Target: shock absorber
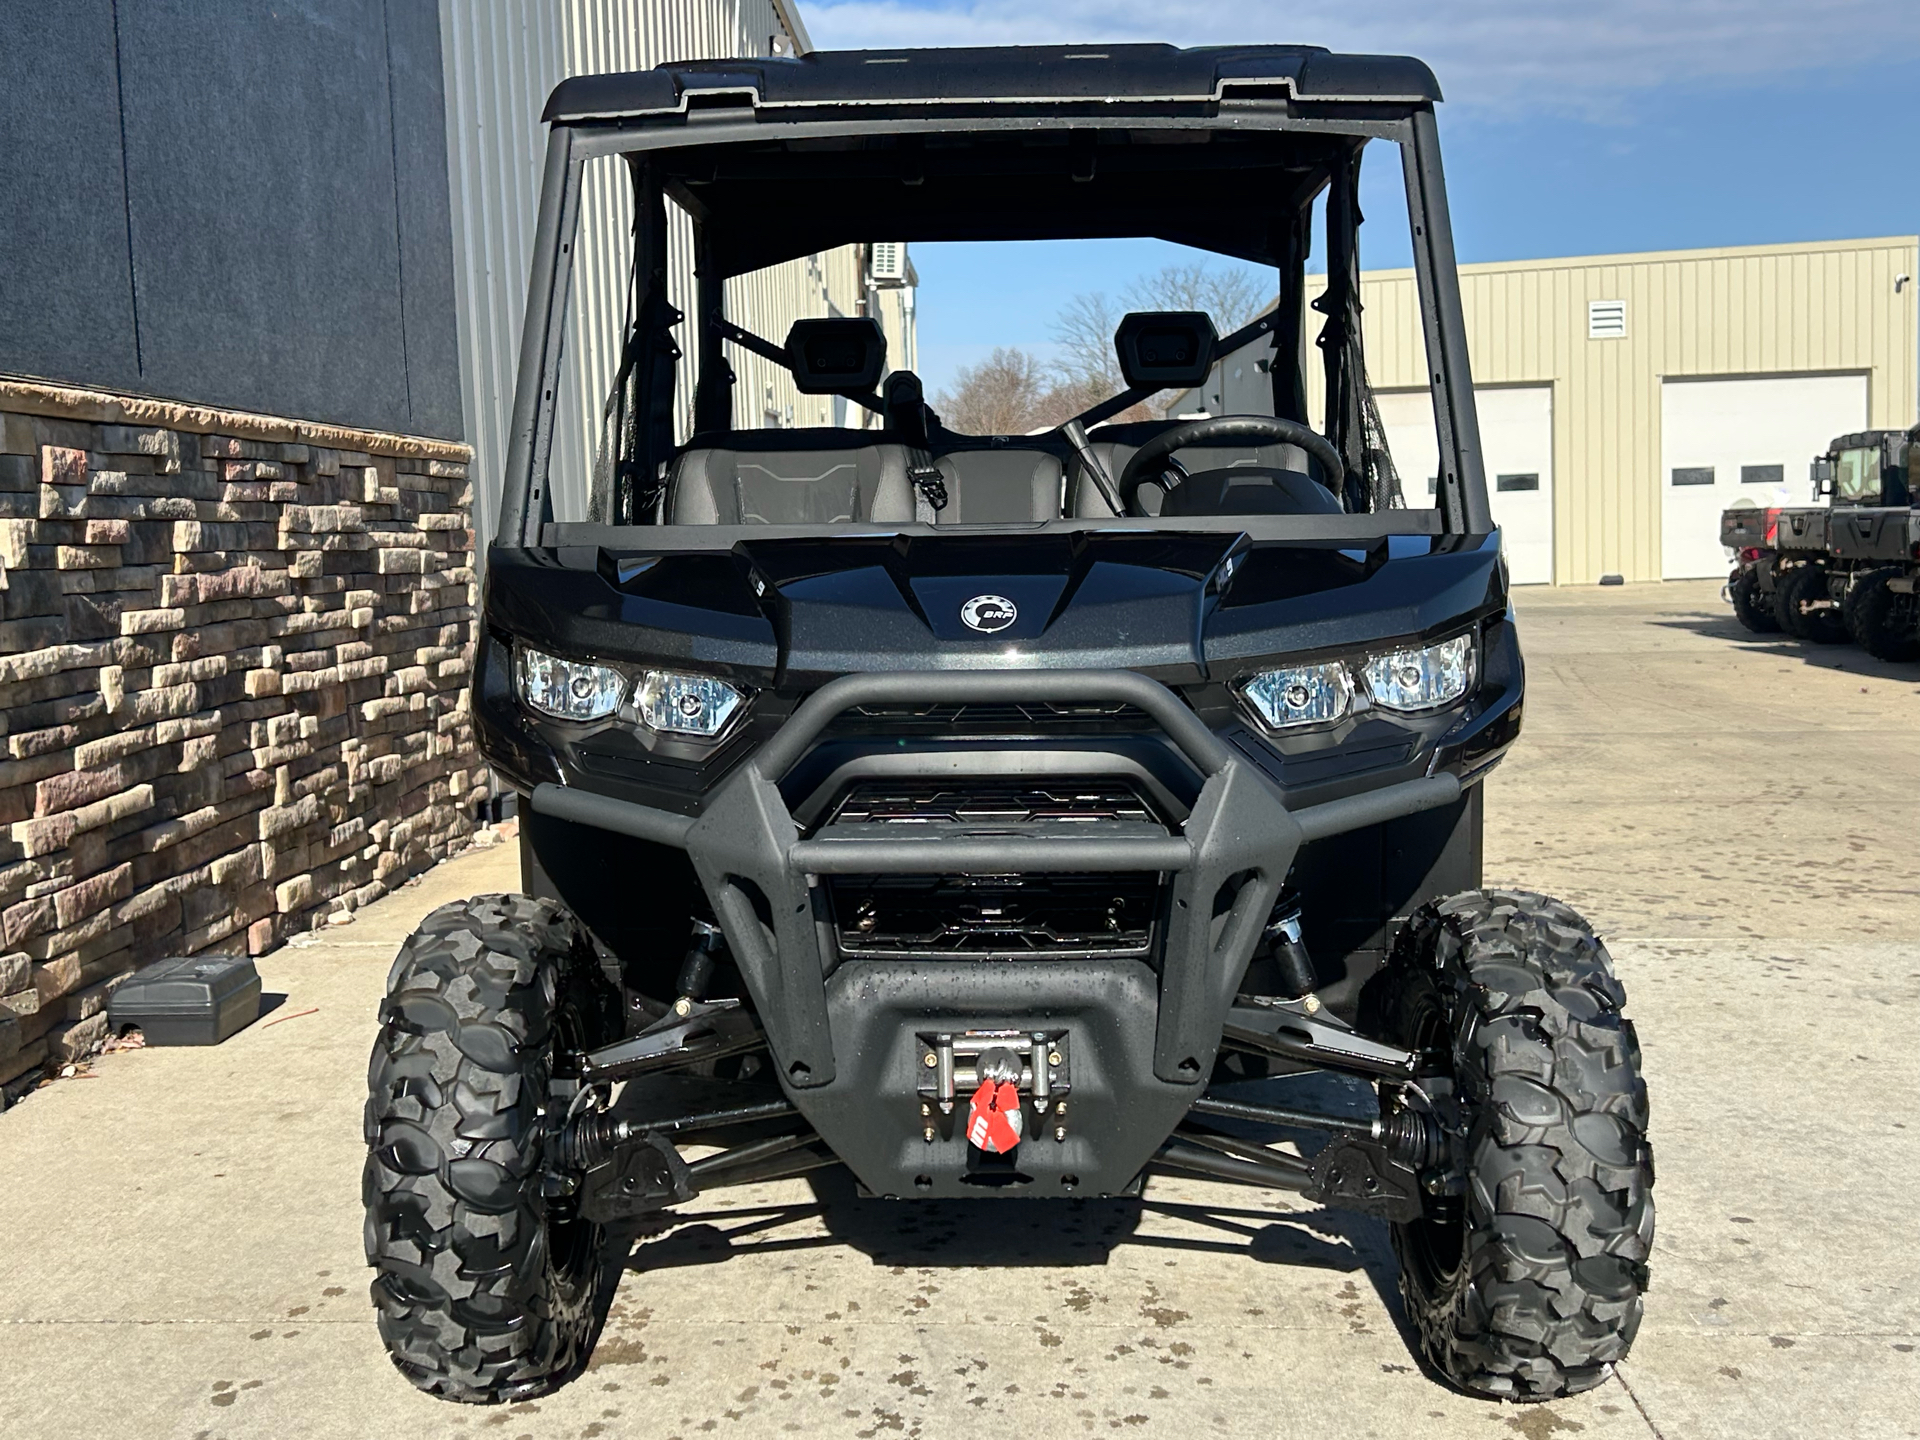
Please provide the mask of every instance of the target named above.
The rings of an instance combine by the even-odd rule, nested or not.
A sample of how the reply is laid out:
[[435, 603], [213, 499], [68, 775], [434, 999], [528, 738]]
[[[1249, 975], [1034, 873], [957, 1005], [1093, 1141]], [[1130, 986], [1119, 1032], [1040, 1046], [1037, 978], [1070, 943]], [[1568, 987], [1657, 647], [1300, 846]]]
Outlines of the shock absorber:
[[1319, 982], [1310, 956], [1303, 942], [1300, 920], [1301, 909], [1298, 897], [1283, 893], [1276, 903], [1265, 929], [1265, 938], [1284, 998], [1299, 999], [1313, 992]]
[[714, 972], [717, 957], [727, 949], [724, 934], [717, 925], [696, 917], [692, 921], [693, 936], [679, 972], [677, 984], [682, 1003], [675, 1008], [685, 1014], [689, 1002], [696, 1003], [704, 1000]]

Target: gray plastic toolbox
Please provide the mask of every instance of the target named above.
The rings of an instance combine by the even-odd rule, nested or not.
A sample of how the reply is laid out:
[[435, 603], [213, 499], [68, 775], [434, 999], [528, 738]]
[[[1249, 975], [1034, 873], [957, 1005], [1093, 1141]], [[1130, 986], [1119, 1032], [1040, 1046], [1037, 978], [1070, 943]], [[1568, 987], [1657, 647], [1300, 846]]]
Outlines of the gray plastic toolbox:
[[219, 1043], [259, 1018], [262, 986], [253, 961], [248, 957], [202, 956], [165, 959], [141, 970], [114, 991], [108, 1004], [109, 1024], [116, 1034], [130, 1027], [139, 1027], [148, 1045], [211, 1045]]

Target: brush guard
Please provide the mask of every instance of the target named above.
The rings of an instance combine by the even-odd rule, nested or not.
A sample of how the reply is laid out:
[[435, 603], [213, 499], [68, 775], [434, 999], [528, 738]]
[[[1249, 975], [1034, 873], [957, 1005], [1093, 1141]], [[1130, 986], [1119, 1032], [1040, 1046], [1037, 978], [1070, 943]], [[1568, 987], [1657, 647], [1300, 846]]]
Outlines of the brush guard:
[[[1074, 1136], [1039, 1153], [1064, 1192], [1117, 1193], [1131, 1185], [1202, 1093], [1247, 964], [1300, 845], [1452, 803], [1462, 793], [1458, 777], [1444, 772], [1295, 812], [1250, 761], [1236, 755], [1168, 687], [1130, 671], [1006, 671], [851, 675], [828, 683], [799, 705], [777, 734], [716, 790], [698, 819], [549, 783], [535, 787], [530, 803], [538, 813], [686, 849], [713, 905], [786, 1094], [823, 1139], [875, 1193], [963, 1193], [957, 1160], [941, 1152], [921, 1086], [927, 1033], [985, 1030], [1068, 1031], [1076, 1053], [1095, 1057], [1090, 1071], [1076, 1064]], [[1055, 703], [1129, 705], [1148, 715], [1202, 782], [1177, 831], [1094, 823], [1035, 839], [995, 831], [991, 825], [955, 826], [924, 838], [803, 835], [778, 786], [838, 716], [855, 707], [904, 703]], [[1167, 897], [1158, 964], [1074, 960], [1023, 963], [1017, 1001], [991, 966], [857, 960], [839, 962], [819, 877], [842, 875], [1086, 874], [1148, 871], [1164, 878]], [[596, 1068], [649, 1068], [675, 1046], [662, 1035], [626, 1054], [595, 1057]], [[952, 774], [949, 757], [933, 756], [928, 773]]]

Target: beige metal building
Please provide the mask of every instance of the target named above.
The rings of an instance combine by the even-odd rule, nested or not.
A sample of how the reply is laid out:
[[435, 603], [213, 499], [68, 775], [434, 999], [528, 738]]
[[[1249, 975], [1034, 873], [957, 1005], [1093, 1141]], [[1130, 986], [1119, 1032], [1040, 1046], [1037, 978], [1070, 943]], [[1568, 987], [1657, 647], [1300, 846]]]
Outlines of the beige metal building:
[[[1466, 265], [1459, 271], [1489, 487], [1516, 581], [1590, 584], [1609, 574], [1640, 581], [1726, 574], [1716, 516], [1729, 503], [1807, 499], [1809, 460], [1839, 433], [1915, 423], [1920, 341], [1920, 239], [1902, 237]], [[1414, 272], [1371, 271], [1362, 278], [1368, 368], [1410, 502], [1422, 503], [1436, 455]], [[1250, 355], [1223, 360], [1200, 401], [1209, 409], [1271, 405]]]
[[[479, 534], [491, 536], [510, 414], [546, 134], [538, 117], [555, 84], [573, 75], [645, 69], [672, 60], [805, 53], [811, 46], [794, 0], [440, 0], [462, 386], [468, 438], [474, 449], [475, 521]], [[581, 208], [550, 481], [558, 513], [584, 519], [589, 476], [601, 437], [603, 405], [617, 368], [631, 253], [631, 198], [622, 161], [610, 157], [590, 163]], [[914, 366], [914, 274], [904, 246], [878, 241], [810, 256], [729, 282], [729, 318], [778, 343], [801, 316], [872, 314], [888, 333], [891, 366]], [[825, 397], [798, 395], [785, 370], [731, 346], [736, 424], [865, 424], [865, 412]], [[674, 260], [669, 281], [677, 309], [694, 313], [689, 223], [672, 207]], [[698, 342], [687, 324], [679, 340], [683, 354], [678, 389], [682, 438], [689, 428]]]

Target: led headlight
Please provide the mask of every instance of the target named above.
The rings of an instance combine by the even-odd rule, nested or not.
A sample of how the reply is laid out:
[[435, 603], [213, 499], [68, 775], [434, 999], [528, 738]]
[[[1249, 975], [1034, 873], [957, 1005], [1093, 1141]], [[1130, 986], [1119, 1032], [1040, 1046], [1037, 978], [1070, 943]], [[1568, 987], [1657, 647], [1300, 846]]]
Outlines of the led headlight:
[[1260, 673], [1244, 686], [1244, 695], [1268, 725], [1276, 729], [1338, 720], [1349, 712], [1353, 694], [1353, 683], [1345, 665], [1335, 662]]
[[615, 713], [625, 695], [628, 681], [622, 673], [607, 666], [566, 660], [524, 647], [518, 649], [518, 674], [521, 699], [532, 709], [555, 718], [589, 722]]
[[1467, 692], [1474, 680], [1474, 649], [1471, 635], [1464, 635], [1430, 646], [1396, 651], [1368, 658], [1362, 674], [1371, 700], [1380, 707], [1405, 712], [1422, 711], [1455, 702]]
[[705, 737], [717, 736], [744, 701], [743, 693], [732, 685], [712, 677], [659, 671], [648, 671], [637, 694], [637, 706], [641, 720], [656, 731]]

